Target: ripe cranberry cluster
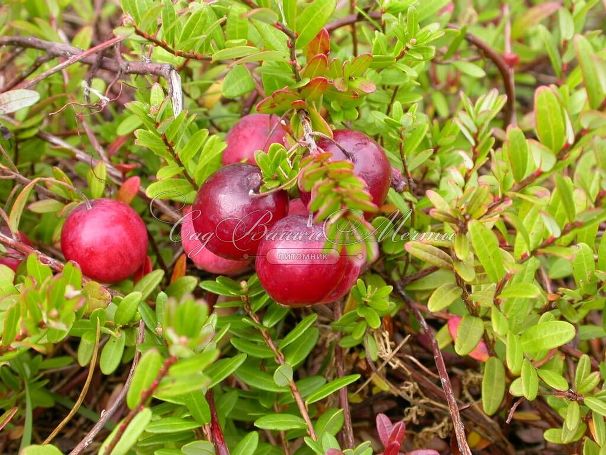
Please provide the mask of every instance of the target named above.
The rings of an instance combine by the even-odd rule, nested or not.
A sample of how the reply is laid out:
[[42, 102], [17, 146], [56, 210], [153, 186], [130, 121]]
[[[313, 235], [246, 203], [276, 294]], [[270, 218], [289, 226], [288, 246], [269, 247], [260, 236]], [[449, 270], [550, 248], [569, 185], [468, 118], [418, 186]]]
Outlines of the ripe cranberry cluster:
[[[285, 131], [277, 117], [260, 114], [244, 116], [227, 135], [227, 147], [223, 156], [223, 167], [209, 178], [199, 190], [193, 206], [185, 209], [181, 227], [181, 239], [184, 250], [197, 267], [216, 274], [237, 275], [248, 269], [253, 263], [260, 281], [270, 296], [279, 303], [290, 306], [330, 303], [344, 296], [350, 289], [364, 266], [364, 258], [348, 255], [344, 247], [326, 252], [324, 230], [321, 225], [313, 224], [306, 208], [312, 194], [301, 191], [301, 199], [289, 200], [287, 192], [282, 190], [259, 194], [262, 181], [261, 171], [255, 166], [254, 154], [256, 150], [267, 150], [272, 143], [285, 143]], [[85, 275], [103, 282], [113, 283], [129, 277], [144, 265], [146, 259], [147, 235], [143, 221], [130, 207], [117, 201], [100, 199], [79, 206], [70, 214], [63, 228], [61, 243], [64, 256], [79, 263]], [[380, 205], [385, 200], [390, 183], [391, 168], [384, 152], [372, 139], [357, 131], [337, 130], [332, 141], [322, 139], [317, 144], [336, 160], [350, 160], [354, 165], [354, 172], [366, 182], [374, 203]]]

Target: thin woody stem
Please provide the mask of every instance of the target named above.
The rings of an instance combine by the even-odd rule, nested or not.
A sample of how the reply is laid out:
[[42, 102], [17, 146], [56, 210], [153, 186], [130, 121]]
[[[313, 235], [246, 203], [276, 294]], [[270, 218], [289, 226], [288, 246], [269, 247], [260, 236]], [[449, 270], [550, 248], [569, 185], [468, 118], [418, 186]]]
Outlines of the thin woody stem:
[[120, 424], [116, 433], [106, 449], [106, 453], [110, 454], [123, 436], [128, 426], [135, 416], [144, 410], [146, 403], [152, 396], [158, 387], [162, 379], [167, 375], [170, 368], [177, 360], [177, 356], [171, 355], [170, 357], [166, 358], [159, 371], [152, 383], [147, 389], [142, 392], [140, 399], [137, 405], [132, 409], [130, 411]]
[[[276, 362], [280, 365], [284, 365], [286, 361], [283, 354], [275, 344], [268, 330], [263, 327], [261, 322], [258, 317], [251, 308], [248, 296], [244, 295], [242, 298], [243, 306], [246, 313], [256, 324], [261, 335], [267, 345], [274, 355]], [[307, 408], [299, 390], [294, 380], [292, 378], [289, 382], [289, 388], [293, 397], [306, 424], [309, 436], [315, 441], [317, 437], [310, 417]]]

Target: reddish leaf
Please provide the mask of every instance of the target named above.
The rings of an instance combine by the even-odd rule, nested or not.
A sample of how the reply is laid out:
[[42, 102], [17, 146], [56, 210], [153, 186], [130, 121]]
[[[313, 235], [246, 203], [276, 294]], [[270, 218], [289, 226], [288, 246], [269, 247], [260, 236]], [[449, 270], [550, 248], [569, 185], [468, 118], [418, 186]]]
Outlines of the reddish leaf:
[[311, 78], [317, 76], [325, 76], [328, 69], [328, 59], [326, 55], [322, 54], [318, 54], [312, 58], [302, 70], [301, 73], [302, 76]]
[[328, 87], [329, 83], [327, 78], [323, 77], [315, 77], [307, 84], [303, 87], [301, 91], [301, 95], [305, 100], [310, 101], [314, 101], [319, 100], [321, 96], [325, 93]]
[[418, 449], [406, 453], [406, 455], [439, 455], [441, 454], [437, 451], [432, 449]]
[[256, 107], [259, 112], [264, 113], [282, 113], [288, 110], [292, 107], [292, 103], [299, 99], [300, 95], [296, 92], [288, 88], [284, 88], [275, 91], [269, 96], [259, 102]]
[[185, 276], [186, 271], [186, 267], [187, 255], [182, 253], [175, 263], [172, 273], [170, 283], [173, 283], [180, 278]]
[[385, 450], [382, 455], [399, 455], [400, 451], [400, 443], [395, 442], [391, 442], [385, 449]]
[[378, 434], [381, 441], [384, 447], [387, 447], [389, 443], [391, 434], [393, 430], [393, 426], [389, 418], [383, 413], [379, 413], [376, 417], [376, 425]]
[[391, 433], [390, 434], [389, 439], [390, 443], [396, 442], [400, 446], [404, 440], [405, 434], [405, 426], [404, 422], [400, 421], [394, 425]]
[[[473, 351], [468, 354], [472, 358], [479, 361], [485, 362], [488, 360], [489, 356], [488, 350], [484, 341], [480, 341]], [[462, 318], [458, 316], [451, 316], [448, 321], [448, 329], [451, 336], [454, 341], [456, 341], [459, 326], [461, 322]]]
[[305, 53], [307, 60], [309, 61], [315, 56], [319, 54], [323, 54], [327, 55], [330, 51], [330, 37], [328, 32], [324, 27], [309, 44], [306, 46]]
[[349, 82], [351, 86], [355, 88], [364, 93], [368, 94], [372, 93], [376, 90], [376, 86], [372, 81], [363, 79], [359, 79], [357, 80]]
[[116, 154], [122, 146], [123, 145], [128, 141], [129, 137], [129, 136], [125, 135], [123, 136], [119, 136], [115, 138], [112, 142], [107, 148], [106, 152], [107, 152], [108, 156], [112, 156]]
[[116, 198], [117, 200], [125, 203], [130, 204], [137, 194], [140, 188], [140, 177], [136, 176], [133, 176], [124, 181], [117, 193]]
[[363, 54], [344, 64], [344, 71], [347, 77], [359, 77], [363, 76], [366, 71], [370, 66], [372, 62], [373, 58], [371, 54]]
[[325, 455], [343, 455], [343, 452], [337, 449], [331, 448], [326, 451]]
[[119, 163], [121, 164], [116, 164], [115, 166], [123, 175], [126, 174], [131, 171], [140, 167], [140, 165], [136, 163]]

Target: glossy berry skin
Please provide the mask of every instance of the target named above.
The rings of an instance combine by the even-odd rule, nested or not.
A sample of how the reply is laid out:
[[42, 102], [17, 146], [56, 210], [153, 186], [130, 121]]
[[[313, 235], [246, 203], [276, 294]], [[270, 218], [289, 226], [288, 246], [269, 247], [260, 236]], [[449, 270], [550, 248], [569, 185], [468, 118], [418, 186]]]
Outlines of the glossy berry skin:
[[302, 215], [306, 216], [310, 213], [309, 212], [305, 203], [299, 198], [297, 198], [289, 200], [289, 206], [288, 215]]
[[279, 117], [265, 114], [250, 114], [241, 118], [232, 128], [225, 137], [227, 146], [223, 153], [222, 159], [222, 163], [226, 165], [243, 162], [251, 164], [256, 164], [254, 153], [258, 150], [268, 151], [270, 145], [274, 143], [284, 144], [284, 140], [285, 132], [280, 122]]
[[193, 218], [197, 217], [201, 214], [198, 212], [191, 213], [191, 207], [184, 208], [184, 216], [181, 222], [181, 241], [184, 251], [197, 267], [210, 273], [224, 275], [237, 275], [243, 272], [249, 268], [250, 261], [237, 261], [223, 258], [216, 255], [208, 250], [195, 232], [193, 225]]
[[[391, 166], [383, 149], [372, 139], [361, 132], [350, 130], [334, 130], [333, 135], [333, 140], [322, 138], [316, 142], [319, 147], [332, 155], [331, 161], [348, 160], [354, 164], [354, 173], [366, 183], [373, 203], [379, 206], [385, 201], [391, 182]], [[310, 193], [301, 191], [301, 198], [307, 205], [311, 197]], [[346, 150], [345, 154], [342, 149]]]
[[351, 289], [359, 274], [364, 261], [359, 258], [347, 256], [344, 248], [340, 254], [336, 250], [329, 253], [322, 253], [326, 237], [322, 226], [315, 224], [309, 225], [308, 216], [290, 215], [277, 223], [268, 233], [265, 239], [261, 242], [256, 260], [256, 270], [261, 283], [269, 295], [278, 303], [288, 306], [299, 306], [330, 303], [342, 298]]
[[[0, 265], [4, 265], [7, 266], [16, 272], [19, 266], [24, 260], [19, 258], [24, 256], [23, 254], [10, 247], [5, 247], [6, 251], [5, 255], [0, 256]], [[27, 245], [31, 246], [31, 243], [28, 237], [24, 233], [17, 232], [16, 237], [19, 241]], [[3, 234], [8, 236], [12, 236], [11, 232], [7, 227], [2, 227], [0, 230]]]
[[279, 220], [288, 214], [288, 199], [286, 191], [278, 191], [263, 195], [258, 194], [262, 179], [260, 171], [256, 166], [240, 163], [223, 167], [209, 178], [200, 188], [192, 210], [201, 214], [193, 220], [194, 229], [201, 241], [205, 242], [209, 251], [221, 257], [236, 260], [244, 260], [256, 254], [258, 246], [264, 234]]
[[66, 259], [78, 263], [84, 275], [92, 279], [105, 283], [116, 283], [131, 276], [145, 264], [148, 241], [145, 224], [139, 215], [129, 206], [119, 201], [108, 199], [97, 199], [81, 204], [72, 211], [66, 220], [61, 235], [61, 249]]

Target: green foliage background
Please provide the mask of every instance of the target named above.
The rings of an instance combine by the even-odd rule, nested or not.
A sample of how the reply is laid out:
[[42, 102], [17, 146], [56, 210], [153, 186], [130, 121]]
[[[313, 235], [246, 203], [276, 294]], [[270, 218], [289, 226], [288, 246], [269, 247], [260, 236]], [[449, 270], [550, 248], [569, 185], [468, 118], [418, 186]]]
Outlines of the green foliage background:
[[[606, 279], [606, 117], [605, 4], [596, 0], [552, 2], [476, 0], [307, 1], [175, 1], [9, 0], [0, 5], [1, 214], [12, 230], [27, 233], [36, 248], [16, 273], [0, 265], [0, 423], [2, 453], [50, 454], [70, 451], [99, 419], [105, 404], [89, 398], [78, 404], [79, 389], [92, 386], [108, 396], [135, 364], [119, 415], [128, 428], [110, 419], [88, 449], [102, 453], [222, 454], [213, 431], [220, 425], [231, 454], [328, 453], [367, 454], [383, 452], [373, 426], [377, 411], [408, 423], [406, 447], [448, 449], [454, 428], [420, 314], [427, 320], [444, 355], [470, 448], [487, 453], [512, 453], [516, 450], [580, 451], [589, 455], [606, 454], [606, 429], [604, 283]], [[323, 188], [313, 202], [318, 222], [340, 208], [359, 233], [379, 233], [380, 256], [337, 307], [286, 309], [270, 300], [253, 274], [232, 279], [207, 275], [184, 263], [170, 233], [184, 203], [191, 203], [200, 184], [219, 167], [225, 133], [243, 114], [255, 110], [280, 115], [291, 127], [290, 143], [257, 158], [267, 191], [281, 186], [295, 196], [298, 184]], [[55, 262], [61, 226], [69, 210], [84, 199], [104, 196], [127, 200], [144, 217], [152, 240], [152, 271], [136, 283], [128, 280], [109, 289], [82, 276], [77, 266]], [[403, 173], [404, 191], [391, 190], [384, 207], [375, 208], [353, 171], [307, 157], [316, 137], [344, 127], [366, 132], [383, 145], [392, 165]], [[95, 46], [101, 46], [60, 71], [43, 74], [67, 58]], [[526, 444], [518, 433], [527, 425], [543, 435]], [[378, 211], [371, 225], [360, 216], [360, 209]], [[62, 429], [53, 446], [42, 444], [56, 427]], [[71, 409], [78, 412], [63, 428], [58, 425]], [[66, 389], [62, 379], [77, 377], [78, 386]], [[356, 444], [346, 441], [352, 420]], [[212, 301], [221, 296], [210, 315], [205, 300]], [[0, 242], [9, 247], [11, 236], [3, 231]]]

